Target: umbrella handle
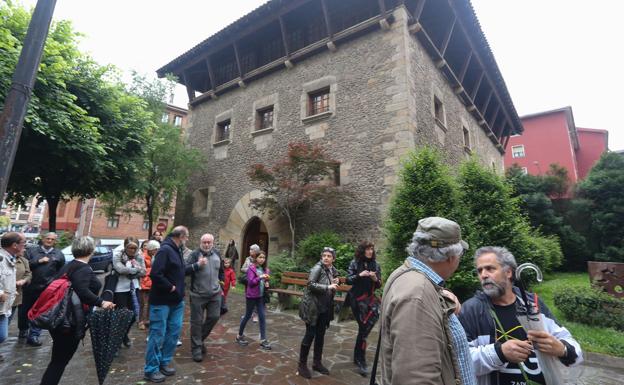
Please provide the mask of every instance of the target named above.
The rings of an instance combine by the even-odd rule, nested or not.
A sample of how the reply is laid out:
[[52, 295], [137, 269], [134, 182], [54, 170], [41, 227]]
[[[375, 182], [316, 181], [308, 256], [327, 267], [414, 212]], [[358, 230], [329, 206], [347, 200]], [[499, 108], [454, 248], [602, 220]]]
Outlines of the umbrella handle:
[[[106, 301], [113, 302], [114, 296], [114, 292], [111, 290], [104, 290], [101, 295], [101, 298]], [[111, 297], [110, 298], [110, 299], [107, 298]]]
[[521, 279], [521, 274], [524, 270], [528, 269], [533, 270], [535, 271], [537, 276], [536, 278], [538, 282], [542, 282], [543, 280], [543, 276], [541, 271], [539, 267], [536, 265], [532, 263], [527, 262], [520, 265], [516, 268], [516, 278], [519, 282]]

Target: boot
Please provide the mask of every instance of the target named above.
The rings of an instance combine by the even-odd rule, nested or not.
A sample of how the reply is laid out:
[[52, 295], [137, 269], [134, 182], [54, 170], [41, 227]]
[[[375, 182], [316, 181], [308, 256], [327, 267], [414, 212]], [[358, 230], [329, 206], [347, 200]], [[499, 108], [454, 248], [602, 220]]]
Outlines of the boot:
[[365, 357], [365, 351], [359, 348], [356, 348], [355, 359], [355, 363], [357, 367], [357, 371], [361, 376], [366, 377], [368, 374], [368, 370]]
[[329, 370], [323, 366], [322, 361], [322, 355], [324, 342], [324, 338], [318, 338], [318, 336], [315, 340], [314, 353], [313, 364], [312, 369], [320, 373], [325, 375], [329, 375]]
[[310, 379], [311, 377], [311, 373], [308, 367], [307, 366], [307, 360], [309, 352], [311, 346], [302, 344], [300, 350], [300, 354], [297, 372], [298, 375], [305, 378]]

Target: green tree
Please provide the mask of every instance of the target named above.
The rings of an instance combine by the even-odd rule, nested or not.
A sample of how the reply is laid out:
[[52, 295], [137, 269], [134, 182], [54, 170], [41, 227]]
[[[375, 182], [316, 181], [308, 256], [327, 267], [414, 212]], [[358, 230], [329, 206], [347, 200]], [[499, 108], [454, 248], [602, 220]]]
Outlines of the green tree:
[[597, 247], [594, 256], [596, 260], [619, 262], [624, 262], [624, 157], [616, 153], [605, 153], [589, 173], [584, 181], [578, 185], [578, 196], [587, 200], [589, 205], [591, 216], [590, 233], [592, 243]]
[[291, 256], [295, 256], [295, 238], [297, 226], [302, 217], [314, 203], [329, 200], [338, 196], [339, 191], [335, 184], [328, 181], [333, 177], [339, 163], [328, 156], [321, 147], [304, 143], [290, 143], [285, 157], [272, 166], [261, 164], [253, 164], [248, 173], [251, 183], [262, 192], [262, 197], [250, 200], [250, 207], [267, 214], [271, 217], [282, 216], [288, 220], [291, 236]]
[[[560, 166], [552, 164], [547, 175], [534, 176], [529, 174], [525, 175], [517, 165], [510, 167], [506, 173], [506, 179], [514, 188], [514, 196], [519, 198], [520, 208], [528, 217], [532, 227], [540, 229], [545, 235], [556, 235], [559, 239], [561, 247], [566, 263], [561, 266], [567, 270], [578, 270], [583, 268], [590, 255], [585, 237], [571, 226], [566, 219], [565, 211], [560, 211], [555, 205], [555, 201], [561, 201], [561, 197], [569, 191], [569, 182], [566, 170]], [[561, 204], [557, 207], [564, 207], [569, 206]]]
[[440, 216], [455, 220], [462, 225], [463, 217], [460, 208], [457, 185], [446, 166], [442, 163], [439, 153], [429, 148], [424, 148], [418, 151], [411, 152], [402, 164], [402, 168], [399, 175], [399, 181], [396, 186], [388, 208], [388, 217], [385, 223], [384, 230], [387, 241], [387, 245], [384, 255], [384, 275], [388, 275], [403, 262], [407, 255], [405, 250], [409, 243], [420, 219], [431, 216]]
[[156, 214], [163, 214], [169, 211], [178, 192], [185, 187], [191, 174], [201, 167], [199, 150], [187, 147], [181, 128], [168, 123], [164, 123], [160, 120], [166, 110], [166, 99], [172, 91], [174, 84], [172, 78], [164, 81], [156, 79], [151, 80], [143, 75], [134, 73], [132, 82], [129, 88], [130, 93], [144, 101], [150, 114], [151, 121], [148, 130], [148, 137], [143, 141], [142, 146], [145, 155], [138, 167], [132, 184], [126, 189], [119, 189], [102, 197], [106, 213], [111, 215], [119, 211], [127, 213], [138, 213], [143, 215], [148, 222], [147, 237], [151, 236], [154, 219]]
[[466, 225], [469, 242], [477, 246], [494, 245], [507, 247], [514, 255], [519, 263], [528, 262], [533, 262], [546, 272], [560, 265], [562, 258], [562, 253], [556, 236], [544, 236], [537, 230], [532, 228], [528, 220], [520, 210], [519, 198], [511, 196], [514, 188], [501, 177], [492, 171], [480, 165], [476, 160], [472, 159], [462, 165], [459, 176], [461, 200], [467, 212], [467, 220]]
[[[59, 202], [74, 197], [93, 197], [102, 192], [111, 191], [130, 185], [138, 164], [142, 159], [141, 144], [145, 137], [146, 129], [151, 123], [143, 102], [138, 98], [127, 94], [113, 67], [101, 67], [79, 51], [77, 47], [78, 35], [66, 20], [53, 23], [47, 40], [26, 117], [7, 192], [10, 200], [16, 203], [23, 203], [27, 197], [37, 194], [48, 202], [51, 231], [56, 227], [56, 209]], [[0, 101], [4, 100], [30, 19], [30, 14], [24, 9], [11, 3], [1, 3], [0, 8]]]

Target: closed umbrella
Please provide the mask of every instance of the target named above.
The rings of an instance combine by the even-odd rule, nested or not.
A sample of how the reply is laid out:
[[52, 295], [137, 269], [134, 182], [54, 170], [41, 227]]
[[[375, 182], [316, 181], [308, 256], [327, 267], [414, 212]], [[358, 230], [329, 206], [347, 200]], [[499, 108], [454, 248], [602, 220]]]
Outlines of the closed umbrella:
[[111, 310], [98, 310], [92, 313], [89, 320], [92, 346], [99, 384], [103, 384], [115, 355], [119, 349], [126, 332], [132, 320], [134, 315], [132, 311], [127, 309], [115, 309]]

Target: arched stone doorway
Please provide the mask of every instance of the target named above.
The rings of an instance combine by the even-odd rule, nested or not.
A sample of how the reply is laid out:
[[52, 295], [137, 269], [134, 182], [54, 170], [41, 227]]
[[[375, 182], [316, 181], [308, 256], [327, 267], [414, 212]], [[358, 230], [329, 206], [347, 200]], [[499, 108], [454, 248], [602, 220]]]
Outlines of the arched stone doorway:
[[[276, 218], [271, 219], [250, 207], [249, 203], [251, 199], [260, 197], [261, 193], [258, 189], [244, 194], [234, 206], [231, 211], [225, 226], [219, 230], [219, 239], [221, 243], [225, 244], [231, 239], [235, 240], [238, 252], [240, 257], [235, 267], [237, 271], [248, 255], [249, 246], [254, 243], [258, 243], [263, 250], [269, 255], [276, 255], [285, 250], [290, 250], [290, 233], [288, 224], [284, 219]], [[258, 236], [263, 235], [254, 241], [252, 240], [255, 229], [257, 229]], [[263, 244], [262, 237], [266, 237]]]
[[258, 216], [253, 216], [246, 225], [243, 236], [242, 250], [247, 251], [252, 244], [258, 244], [260, 247], [260, 249], [266, 252], [268, 258], [269, 242], [269, 235], [266, 226], [262, 220]]

